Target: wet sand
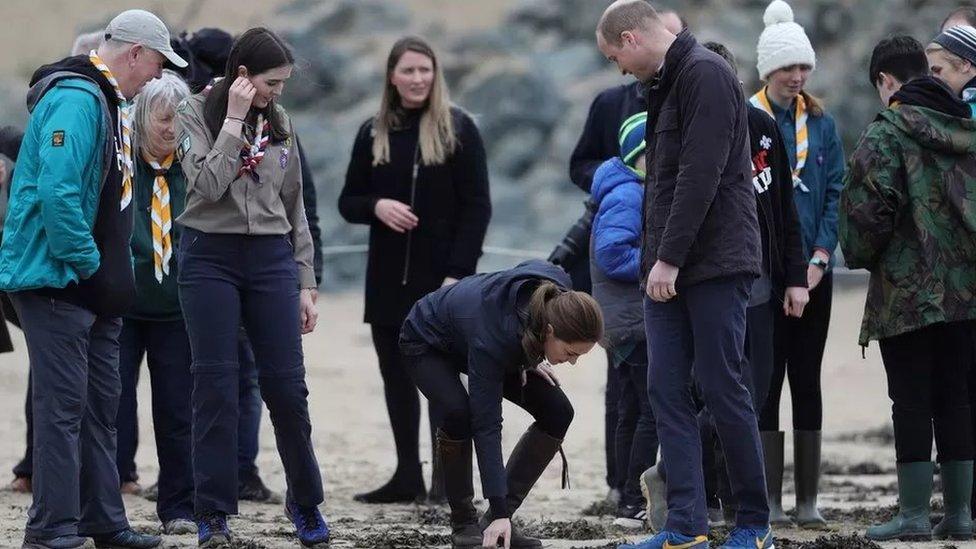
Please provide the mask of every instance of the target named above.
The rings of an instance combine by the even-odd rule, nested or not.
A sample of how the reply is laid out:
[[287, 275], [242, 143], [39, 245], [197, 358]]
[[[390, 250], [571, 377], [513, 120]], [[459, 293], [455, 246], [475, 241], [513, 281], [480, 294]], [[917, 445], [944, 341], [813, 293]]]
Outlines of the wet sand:
[[[319, 302], [321, 315], [318, 330], [305, 339], [314, 440], [326, 485], [326, 513], [334, 531], [333, 548], [448, 547], [447, 509], [410, 505], [368, 506], [352, 501], [353, 494], [379, 486], [392, 474], [395, 460], [379, 374], [367, 326], [361, 323], [362, 297], [357, 293], [324, 294]], [[825, 439], [821, 507], [832, 522], [828, 532], [777, 529], [778, 547], [797, 547], [821, 536], [861, 534], [869, 522], [887, 514], [895, 501], [894, 450], [890, 434], [890, 409], [877, 345], [870, 346], [864, 360], [857, 342], [864, 292], [857, 284], [837, 284], [831, 329], [823, 370]], [[618, 540], [644, 538], [615, 528], [611, 516], [588, 516], [583, 513], [606, 494], [603, 449], [603, 395], [606, 365], [603, 353], [593, 352], [574, 367], [558, 367], [559, 376], [577, 411], [564, 447], [570, 464], [572, 490], [561, 490], [559, 459], [552, 463], [518, 515], [530, 530], [544, 535], [550, 548], [613, 548]], [[24, 434], [23, 407], [27, 360], [21, 335], [14, 333], [17, 351], [0, 357], [0, 430], [5, 436], [0, 449], [0, 466], [9, 470], [22, 454]], [[299, 547], [280, 506], [244, 503], [232, 526], [240, 538], [239, 547], [258, 548]], [[30, 497], [3, 491], [0, 495], [0, 547], [19, 547]], [[136, 458], [143, 486], [153, 484], [157, 472], [147, 382], [140, 384], [141, 445]], [[267, 413], [263, 422], [259, 465], [266, 481], [273, 490], [284, 491], [284, 479]], [[150, 531], [159, 528], [153, 503], [135, 495], [124, 497], [133, 526]], [[523, 411], [506, 403], [503, 442], [507, 453], [531, 421]], [[195, 536], [166, 537], [163, 547], [196, 547]], [[864, 542], [847, 538], [821, 541], [816, 547], [858, 547]], [[421, 446], [425, 470], [429, 474], [430, 440], [423, 427]], [[784, 393], [782, 425], [790, 427], [789, 398]], [[784, 505], [792, 509], [792, 482], [785, 481]], [[885, 544], [889, 546], [945, 547], [944, 541], [921, 544]], [[787, 436], [787, 462], [793, 453]], [[953, 543], [957, 547], [976, 545]]]

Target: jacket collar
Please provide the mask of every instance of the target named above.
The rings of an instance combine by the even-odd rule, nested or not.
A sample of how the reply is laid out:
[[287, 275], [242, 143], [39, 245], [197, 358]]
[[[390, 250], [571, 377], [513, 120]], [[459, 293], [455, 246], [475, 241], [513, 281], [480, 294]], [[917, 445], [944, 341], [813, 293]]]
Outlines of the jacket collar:
[[647, 83], [649, 91], [665, 91], [669, 89], [673, 83], [680, 69], [689, 53], [699, 44], [688, 28], [680, 32], [666, 53], [665, 58], [664, 65], [655, 77]]

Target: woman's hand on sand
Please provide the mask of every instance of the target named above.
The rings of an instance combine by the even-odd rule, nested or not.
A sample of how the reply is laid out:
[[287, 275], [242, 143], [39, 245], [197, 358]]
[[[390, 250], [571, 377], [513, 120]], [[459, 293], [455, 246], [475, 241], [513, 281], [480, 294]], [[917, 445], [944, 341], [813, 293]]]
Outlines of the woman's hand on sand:
[[511, 533], [511, 523], [510, 519], [504, 518], [494, 520], [485, 530], [483, 537], [483, 547], [488, 548], [496, 548], [500, 537], [503, 541], [505, 549], [510, 549]]

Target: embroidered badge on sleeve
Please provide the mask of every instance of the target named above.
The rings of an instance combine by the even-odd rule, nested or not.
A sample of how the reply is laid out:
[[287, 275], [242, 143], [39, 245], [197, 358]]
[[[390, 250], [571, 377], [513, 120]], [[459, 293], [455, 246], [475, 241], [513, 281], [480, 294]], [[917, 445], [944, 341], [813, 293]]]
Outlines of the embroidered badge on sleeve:
[[63, 147], [65, 140], [65, 132], [62, 130], [58, 130], [53, 132], [52, 137], [52, 147]]

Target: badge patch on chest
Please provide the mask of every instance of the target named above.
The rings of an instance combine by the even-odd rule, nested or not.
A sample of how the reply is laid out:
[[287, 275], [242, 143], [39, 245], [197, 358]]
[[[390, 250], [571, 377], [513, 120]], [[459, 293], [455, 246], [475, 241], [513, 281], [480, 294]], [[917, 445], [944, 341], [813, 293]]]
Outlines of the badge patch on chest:
[[63, 147], [65, 140], [65, 132], [62, 130], [57, 130], [52, 133], [52, 147]]
[[279, 164], [281, 169], [286, 169], [288, 162], [289, 152], [289, 148], [285, 147], [286, 148], [282, 148], [281, 153], [279, 159]]
[[185, 155], [189, 152], [191, 145], [191, 136], [187, 133], [180, 139], [179, 144], [177, 150], [177, 156], [181, 163]]

